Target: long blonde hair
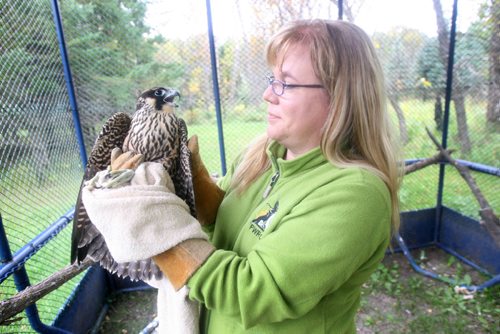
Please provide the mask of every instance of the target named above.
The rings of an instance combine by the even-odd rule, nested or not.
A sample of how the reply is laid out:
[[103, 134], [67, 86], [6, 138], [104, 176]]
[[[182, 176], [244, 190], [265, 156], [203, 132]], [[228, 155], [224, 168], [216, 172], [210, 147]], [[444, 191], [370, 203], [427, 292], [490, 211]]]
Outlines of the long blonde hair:
[[[272, 37], [266, 48], [267, 63], [274, 67], [291, 46], [300, 45], [308, 47], [315, 74], [329, 93], [330, 101], [330, 111], [326, 122], [321, 131], [321, 149], [326, 158], [334, 165], [341, 168], [356, 166], [367, 169], [382, 179], [388, 187], [392, 203], [392, 230], [397, 231], [399, 224], [399, 208], [398, 193], [402, 172], [402, 166], [399, 161], [399, 148], [394, 137], [387, 111], [383, 72], [374, 48], [367, 34], [356, 25], [343, 21], [317, 20], [299, 20], [285, 27]], [[266, 148], [270, 140], [264, 135], [255, 140], [246, 150], [232, 180], [232, 187], [242, 193], [252, 182], [270, 168], [270, 162], [266, 154]]]

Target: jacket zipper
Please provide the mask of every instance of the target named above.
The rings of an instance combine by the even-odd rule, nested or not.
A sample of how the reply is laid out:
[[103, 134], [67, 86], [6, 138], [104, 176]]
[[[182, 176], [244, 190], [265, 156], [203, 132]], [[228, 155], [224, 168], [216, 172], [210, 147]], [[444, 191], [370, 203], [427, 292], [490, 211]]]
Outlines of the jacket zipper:
[[268, 197], [269, 194], [278, 180], [280, 175], [279, 170], [277, 170], [275, 174], [272, 177], [270, 182], [266, 188], [263, 194], [263, 197], [264, 199]]

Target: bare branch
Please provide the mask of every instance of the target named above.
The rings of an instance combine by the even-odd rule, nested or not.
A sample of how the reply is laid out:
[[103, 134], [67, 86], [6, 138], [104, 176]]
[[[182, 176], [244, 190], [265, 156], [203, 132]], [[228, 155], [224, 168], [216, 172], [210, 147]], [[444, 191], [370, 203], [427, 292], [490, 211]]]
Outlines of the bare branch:
[[[417, 162], [407, 166], [405, 166], [405, 175], [407, 175], [411, 173], [424, 168], [433, 164], [439, 163], [442, 159], [442, 155], [443, 154], [439, 153], [429, 158], [423, 159]], [[453, 150], [448, 150], [449, 153], [453, 152], [451, 151]]]
[[26, 308], [57, 288], [95, 263], [88, 258], [79, 265], [75, 264], [69, 265], [48, 277], [44, 280], [35, 285], [27, 287], [25, 290], [19, 292], [14, 296], [6, 300], [0, 301], [0, 326], [14, 322], [17, 319], [9, 319], [12, 317], [21, 312]]

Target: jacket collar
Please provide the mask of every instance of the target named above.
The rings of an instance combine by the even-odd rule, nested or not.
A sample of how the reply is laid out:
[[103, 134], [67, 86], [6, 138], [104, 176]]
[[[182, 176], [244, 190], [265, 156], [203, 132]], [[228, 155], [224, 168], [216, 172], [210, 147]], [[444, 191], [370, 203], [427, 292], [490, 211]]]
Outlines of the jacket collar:
[[286, 152], [286, 148], [277, 142], [273, 140], [267, 148], [267, 153], [272, 165], [272, 167], [275, 172], [279, 171], [281, 177], [286, 177], [318, 166], [328, 162], [324, 156], [319, 146], [300, 156], [291, 160], [285, 160], [284, 157]]

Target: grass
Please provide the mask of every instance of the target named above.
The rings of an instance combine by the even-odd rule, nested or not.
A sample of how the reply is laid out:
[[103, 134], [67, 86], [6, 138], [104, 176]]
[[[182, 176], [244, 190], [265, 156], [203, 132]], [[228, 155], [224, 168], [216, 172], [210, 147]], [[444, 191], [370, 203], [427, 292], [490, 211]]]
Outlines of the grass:
[[[224, 142], [225, 146], [226, 164], [228, 167], [242, 150], [259, 134], [264, 133], [266, 129], [266, 122], [246, 122], [237, 120], [223, 123]], [[189, 131], [190, 135], [197, 135], [199, 138], [200, 152], [201, 156], [209, 171], [222, 174], [220, 156], [220, 152], [217, 127], [215, 123], [204, 123], [202, 124], [195, 124], [189, 125]]]

